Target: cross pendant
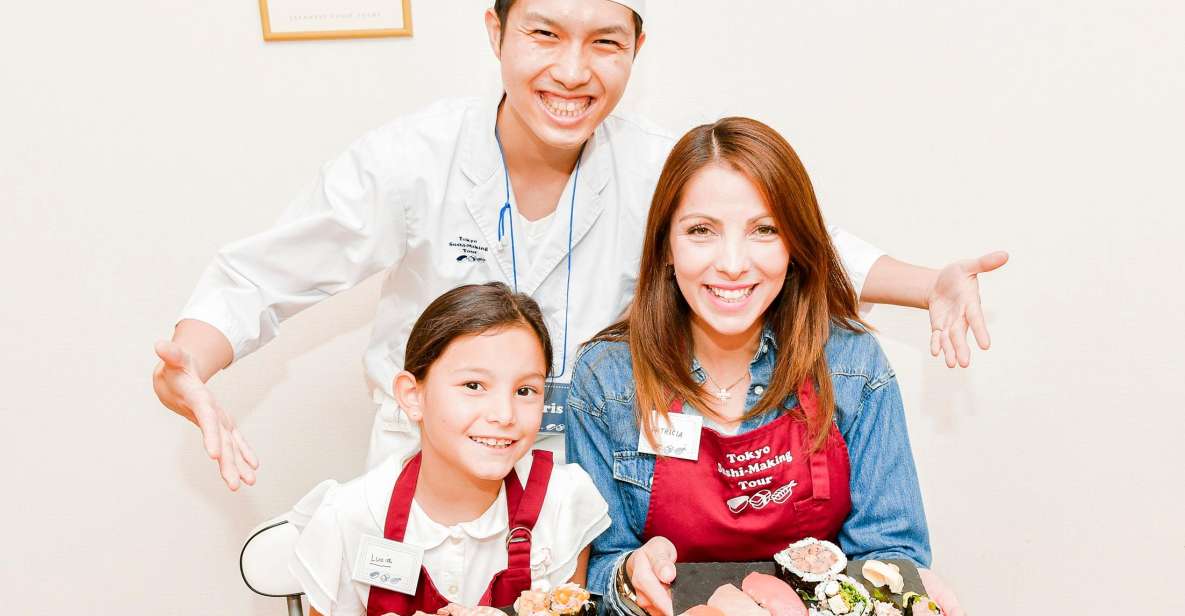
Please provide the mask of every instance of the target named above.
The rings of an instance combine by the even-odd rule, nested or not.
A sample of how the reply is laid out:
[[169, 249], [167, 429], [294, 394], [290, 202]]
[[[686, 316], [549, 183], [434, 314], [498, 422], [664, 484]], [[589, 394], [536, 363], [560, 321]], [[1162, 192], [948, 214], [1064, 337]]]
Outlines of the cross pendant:
[[721, 388], [715, 394], [718, 399], [722, 401], [726, 401], [730, 399], [731, 396], [727, 389]]

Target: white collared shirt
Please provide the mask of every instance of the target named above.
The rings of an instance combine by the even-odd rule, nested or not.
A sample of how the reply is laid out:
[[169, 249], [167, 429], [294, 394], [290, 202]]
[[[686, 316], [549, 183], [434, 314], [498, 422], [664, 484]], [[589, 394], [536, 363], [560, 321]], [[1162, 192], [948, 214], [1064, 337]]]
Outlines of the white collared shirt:
[[[391, 457], [361, 477], [340, 485], [320, 486], [309, 495], [321, 501], [302, 530], [289, 566], [313, 607], [327, 616], [364, 614], [370, 587], [352, 579], [351, 572], [363, 536], [381, 537], [394, 483], [413, 451]], [[439, 592], [450, 600], [470, 607], [478, 602], [495, 574], [507, 567], [506, 539], [509, 525], [504, 487], [493, 504], [478, 519], [450, 526], [437, 524], [413, 501], [403, 542], [425, 549], [423, 564]], [[531, 569], [533, 584], [554, 586], [568, 581], [574, 575], [581, 551], [610, 525], [607, 505], [588, 475], [579, 466], [556, 464], [554, 468], [538, 520], [532, 532]], [[521, 483], [529, 477], [532, 457], [527, 455], [514, 466]]]

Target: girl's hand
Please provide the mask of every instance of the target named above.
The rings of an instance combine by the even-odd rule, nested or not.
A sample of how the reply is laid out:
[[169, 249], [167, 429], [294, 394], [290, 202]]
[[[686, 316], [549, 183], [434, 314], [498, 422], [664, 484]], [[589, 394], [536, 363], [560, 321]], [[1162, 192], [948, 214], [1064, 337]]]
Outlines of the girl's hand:
[[918, 568], [918, 572], [928, 596], [935, 601], [947, 616], [966, 616], [966, 612], [962, 608], [953, 590], [936, 574], [930, 570]]
[[673, 608], [670, 587], [676, 576], [675, 564], [677, 557], [676, 549], [670, 541], [663, 537], [654, 537], [630, 555], [625, 562], [626, 573], [637, 596], [637, 605], [649, 614], [661, 616], [672, 616]]
[[931, 327], [930, 353], [936, 358], [941, 350], [948, 367], [952, 368], [957, 364], [965, 368], [970, 364], [970, 350], [966, 341], [967, 329], [971, 329], [980, 348], [986, 351], [990, 346], [990, 339], [983, 317], [977, 275], [998, 269], [1008, 261], [1008, 253], [999, 251], [973, 259], [958, 261], [941, 269], [927, 297]]

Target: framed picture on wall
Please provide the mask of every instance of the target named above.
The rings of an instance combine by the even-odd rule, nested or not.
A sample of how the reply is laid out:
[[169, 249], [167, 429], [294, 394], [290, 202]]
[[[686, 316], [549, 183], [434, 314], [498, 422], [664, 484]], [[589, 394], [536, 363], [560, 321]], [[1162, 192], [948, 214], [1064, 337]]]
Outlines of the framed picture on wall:
[[264, 39], [269, 41], [412, 36], [410, 0], [259, 0]]

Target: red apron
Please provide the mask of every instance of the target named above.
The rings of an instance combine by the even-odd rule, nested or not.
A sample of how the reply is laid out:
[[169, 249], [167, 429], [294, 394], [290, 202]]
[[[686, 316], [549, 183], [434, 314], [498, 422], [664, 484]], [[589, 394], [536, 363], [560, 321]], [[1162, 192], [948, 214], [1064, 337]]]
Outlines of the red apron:
[[[531, 532], [540, 512], [546, 493], [553, 465], [552, 452], [536, 450], [525, 490], [513, 470], [504, 480], [506, 491], [510, 531], [507, 538], [508, 567], [494, 575], [478, 605], [499, 607], [511, 605], [522, 592], [531, 588], [530, 554], [531, 550]], [[404, 616], [412, 616], [417, 610], [433, 614], [450, 603], [435, 587], [427, 571], [422, 566], [415, 596], [371, 586], [367, 603], [367, 616], [380, 616], [389, 612]], [[401, 471], [393, 490], [385, 521], [384, 538], [395, 541], [403, 540], [419, 474], [422, 454], [416, 454]]]
[[[806, 537], [834, 539], [850, 511], [849, 460], [846, 443], [833, 422], [823, 449], [808, 456], [809, 443], [805, 422], [786, 413], [768, 424], [745, 434], [729, 436], [702, 427], [698, 459], [694, 461], [662, 456], [656, 460], [643, 541], [658, 535], [670, 539], [678, 551], [678, 560], [686, 562], [767, 560], [790, 543]], [[800, 405], [806, 418], [818, 413], [814, 388], [808, 379], [799, 390]], [[682, 412], [682, 401], [673, 402], [671, 412]]]

